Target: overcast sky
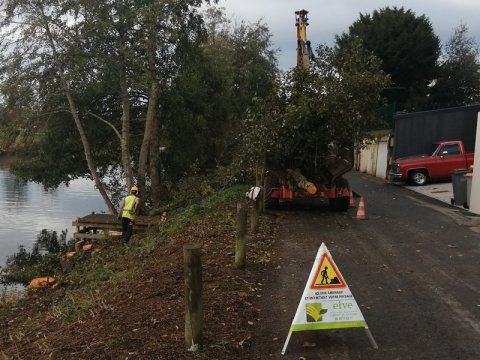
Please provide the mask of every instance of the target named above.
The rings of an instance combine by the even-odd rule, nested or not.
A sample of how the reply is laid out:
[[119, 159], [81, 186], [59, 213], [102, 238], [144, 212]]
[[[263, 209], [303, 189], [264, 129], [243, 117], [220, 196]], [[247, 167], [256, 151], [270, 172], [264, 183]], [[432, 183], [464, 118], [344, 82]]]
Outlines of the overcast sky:
[[295, 11], [304, 9], [308, 11], [309, 23], [307, 30], [307, 37], [311, 42], [314, 48], [319, 44], [333, 45], [335, 36], [348, 31], [348, 27], [359, 18], [359, 13], [370, 14], [375, 10], [386, 7], [403, 7], [411, 10], [418, 16], [425, 15], [429, 18], [435, 33], [440, 39], [443, 44], [453, 34], [453, 30], [462, 23], [467, 25], [469, 29], [469, 36], [473, 38], [480, 44], [480, 0], [406, 0], [400, 1], [374, 0], [220, 0], [218, 5], [225, 8], [228, 14], [232, 19], [254, 22], [261, 19], [268, 25], [273, 36], [274, 48], [279, 48], [281, 52], [278, 56], [280, 69], [288, 69], [295, 65], [296, 57], [295, 53], [296, 49]]

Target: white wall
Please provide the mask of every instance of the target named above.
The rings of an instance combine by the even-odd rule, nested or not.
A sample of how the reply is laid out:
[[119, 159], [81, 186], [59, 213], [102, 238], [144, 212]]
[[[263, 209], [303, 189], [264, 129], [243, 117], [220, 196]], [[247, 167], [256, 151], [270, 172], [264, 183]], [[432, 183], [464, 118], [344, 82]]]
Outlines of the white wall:
[[[480, 214], [480, 165], [477, 166], [477, 161], [475, 161], [473, 171], [473, 176], [471, 180], [472, 181], [471, 186], [471, 190], [470, 194], [469, 205], [470, 211], [476, 214]], [[477, 116], [477, 126], [475, 148], [475, 159], [480, 159], [480, 111]]]
[[370, 175], [385, 179], [387, 178], [388, 159], [389, 149], [388, 144], [390, 135], [385, 133], [374, 136], [374, 140], [370, 140], [356, 154], [355, 164], [354, 168], [358, 171], [366, 173]]

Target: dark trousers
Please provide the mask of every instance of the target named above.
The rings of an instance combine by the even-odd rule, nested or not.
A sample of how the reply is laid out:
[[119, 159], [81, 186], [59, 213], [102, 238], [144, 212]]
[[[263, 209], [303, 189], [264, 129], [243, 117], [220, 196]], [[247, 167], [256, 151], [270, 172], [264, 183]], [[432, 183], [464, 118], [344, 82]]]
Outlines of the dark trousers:
[[122, 240], [127, 243], [128, 243], [133, 233], [133, 229], [134, 221], [128, 218], [124, 217], [122, 217]]

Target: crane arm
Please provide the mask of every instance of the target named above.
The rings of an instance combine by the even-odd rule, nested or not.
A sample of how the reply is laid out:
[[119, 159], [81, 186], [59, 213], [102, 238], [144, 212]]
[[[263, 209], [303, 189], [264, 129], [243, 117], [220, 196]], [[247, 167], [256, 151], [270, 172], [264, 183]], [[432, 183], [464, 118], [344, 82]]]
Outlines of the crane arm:
[[308, 12], [305, 10], [295, 11], [296, 21], [295, 25], [297, 28], [297, 66], [300, 66], [304, 68], [309, 68], [310, 62], [314, 60], [314, 56], [311, 47], [311, 43], [307, 39], [306, 31], [306, 27], [309, 25], [307, 16]]

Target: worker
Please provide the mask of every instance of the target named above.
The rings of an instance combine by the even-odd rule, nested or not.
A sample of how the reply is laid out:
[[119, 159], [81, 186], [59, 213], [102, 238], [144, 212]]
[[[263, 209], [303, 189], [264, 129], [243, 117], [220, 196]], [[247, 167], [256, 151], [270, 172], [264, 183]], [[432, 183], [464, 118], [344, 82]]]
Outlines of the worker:
[[136, 216], [139, 210], [140, 206], [140, 199], [138, 196], [138, 186], [133, 186], [130, 190], [130, 194], [121, 201], [118, 213], [118, 217], [122, 222], [122, 239], [124, 244], [128, 244], [129, 240], [133, 233], [133, 228]]

